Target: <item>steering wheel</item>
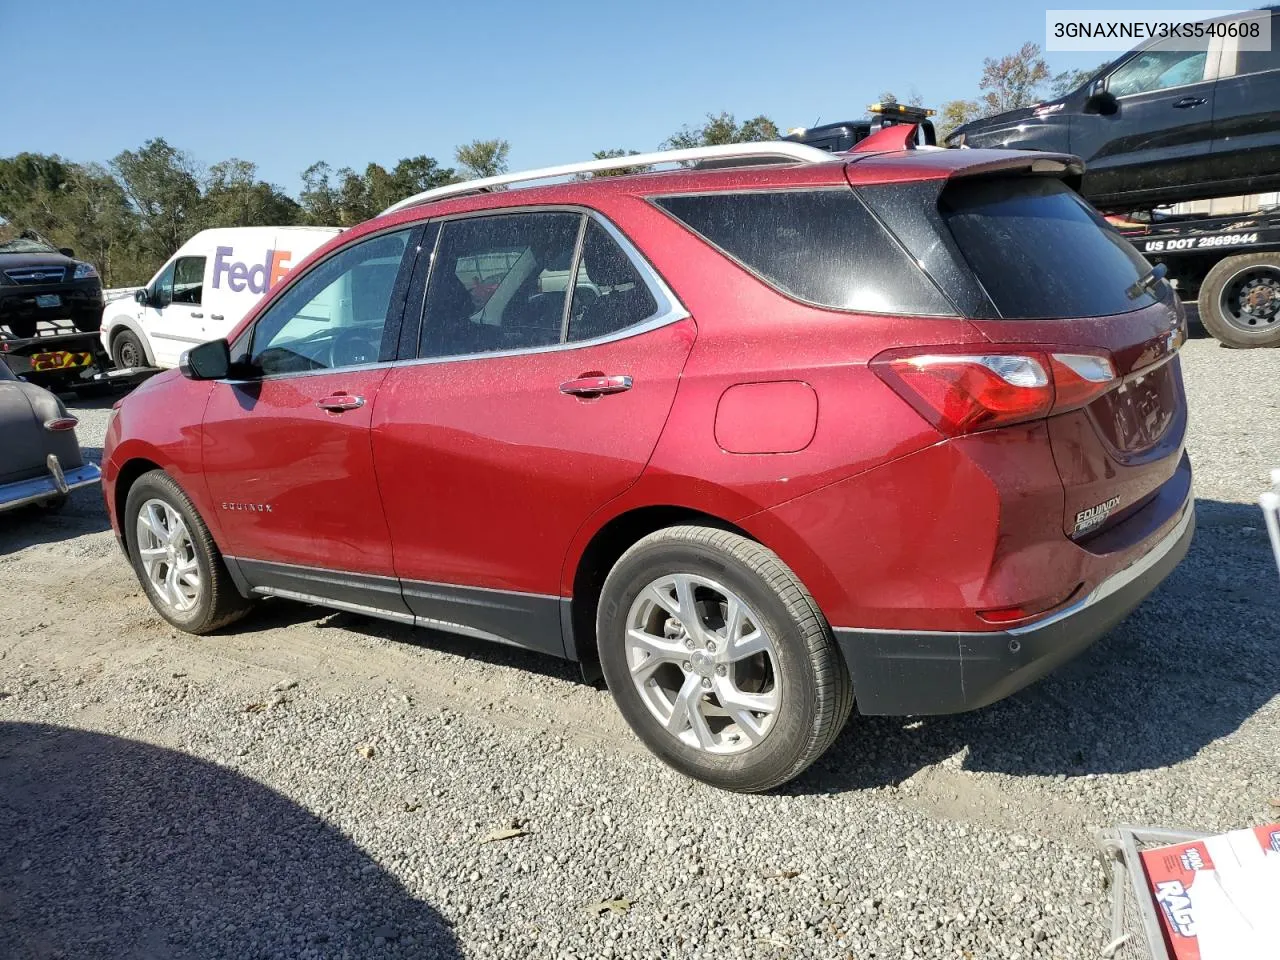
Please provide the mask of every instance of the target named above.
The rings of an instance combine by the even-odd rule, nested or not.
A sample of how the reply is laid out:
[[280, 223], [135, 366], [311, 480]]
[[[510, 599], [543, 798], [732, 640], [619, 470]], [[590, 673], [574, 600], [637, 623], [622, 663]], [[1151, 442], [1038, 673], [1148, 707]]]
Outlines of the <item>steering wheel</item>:
[[379, 344], [374, 343], [363, 331], [352, 329], [336, 331], [329, 344], [329, 368], [334, 368], [372, 363], [378, 360]]

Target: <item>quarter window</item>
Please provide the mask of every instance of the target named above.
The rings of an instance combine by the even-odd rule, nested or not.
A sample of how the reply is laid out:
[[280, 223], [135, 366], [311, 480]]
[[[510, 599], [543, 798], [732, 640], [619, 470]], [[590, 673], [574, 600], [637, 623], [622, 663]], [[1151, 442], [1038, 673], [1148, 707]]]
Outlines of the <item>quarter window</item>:
[[202, 288], [206, 257], [182, 257], [174, 261], [172, 302], [190, 305], [200, 305], [202, 301]]
[[340, 368], [375, 362], [379, 359], [384, 330], [394, 306], [393, 293], [405, 254], [410, 230], [362, 240], [319, 264], [294, 283], [257, 321], [252, 340], [250, 363], [265, 375]]
[[588, 222], [576, 277], [568, 331], [569, 341], [585, 340], [608, 335], [644, 321], [657, 313], [657, 304], [632, 261], [600, 224], [593, 220]]
[[794, 190], [659, 197], [653, 201], [736, 261], [784, 294], [821, 306], [861, 312], [954, 316], [954, 310], [917, 265], [899, 246], [849, 188], [829, 190]]

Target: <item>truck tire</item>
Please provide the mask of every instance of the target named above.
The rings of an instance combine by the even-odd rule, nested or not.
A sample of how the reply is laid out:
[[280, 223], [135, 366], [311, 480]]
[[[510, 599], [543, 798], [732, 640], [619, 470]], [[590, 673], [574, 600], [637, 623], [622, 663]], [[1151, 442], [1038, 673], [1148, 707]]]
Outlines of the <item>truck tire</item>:
[[76, 330], [83, 332], [95, 332], [100, 330], [102, 321], [102, 310], [92, 310], [74, 314], [72, 318], [72, 322]]
[[1229, 257], [1216, 264], [1206, 276], [1201, 286], [1198, 304], [1201, 321], [1210, 334], [1226, 346], [1237, 348], [1280, 347], [1280, 253], [1257, 253]]
[[22, 339], [33, 338], [36, 334], [38, 325], [36, 320], [28, 318], [6, 320], [7, 325], [15, 338]]
[[113, 336], [111, 342], [111, 355], [116, 367], [122, 369], [133, 367], [143, 367], [148, 365], [147, 356], [143, 345], [137, 336], [127, 328], [120, 331]]

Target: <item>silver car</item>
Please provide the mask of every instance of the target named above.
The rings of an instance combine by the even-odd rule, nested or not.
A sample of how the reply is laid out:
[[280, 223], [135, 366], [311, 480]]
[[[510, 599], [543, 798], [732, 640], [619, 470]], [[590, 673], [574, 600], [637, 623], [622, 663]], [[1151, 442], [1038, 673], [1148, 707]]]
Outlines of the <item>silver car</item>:
[[31, 504], [55, 507], [65, 502], [70, 491], [100, 482], [100, 468], [84, 460], [75, 431], [77, 422], [54, 393], [16, 378], [0, 358], [0, 512]]

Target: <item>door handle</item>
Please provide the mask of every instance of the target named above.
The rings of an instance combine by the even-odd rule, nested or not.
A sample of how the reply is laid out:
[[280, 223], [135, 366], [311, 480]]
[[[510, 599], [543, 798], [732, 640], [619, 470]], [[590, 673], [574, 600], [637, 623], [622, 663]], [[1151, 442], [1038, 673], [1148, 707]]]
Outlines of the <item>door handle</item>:
[[203, 312], [193, 312], [189, 315], [193, 318], [203, 318]]
[[559, 389], [564, 394], [588, 398], [624, 392], [632, 388], [633, 382], [631, 377], [618, 375], [612, 376], [596, 375], [583, 377], [562, 383]]
[[335, 394], [317, 401], [315, 406], [328, 411], [338, 413], [360, 408], [364, 405], [365, 401], [364, 397], [345, 394]]
[[1178, 109], [1185, 109], [1203, 105], [1207, 102], [1205, 98], [1186, 96], [1174, 102], [1172, 106]]
[[224, 320], [224, 315], [218, 314], [211, 314], [210, 317], [211, 320], [220, 321]]

